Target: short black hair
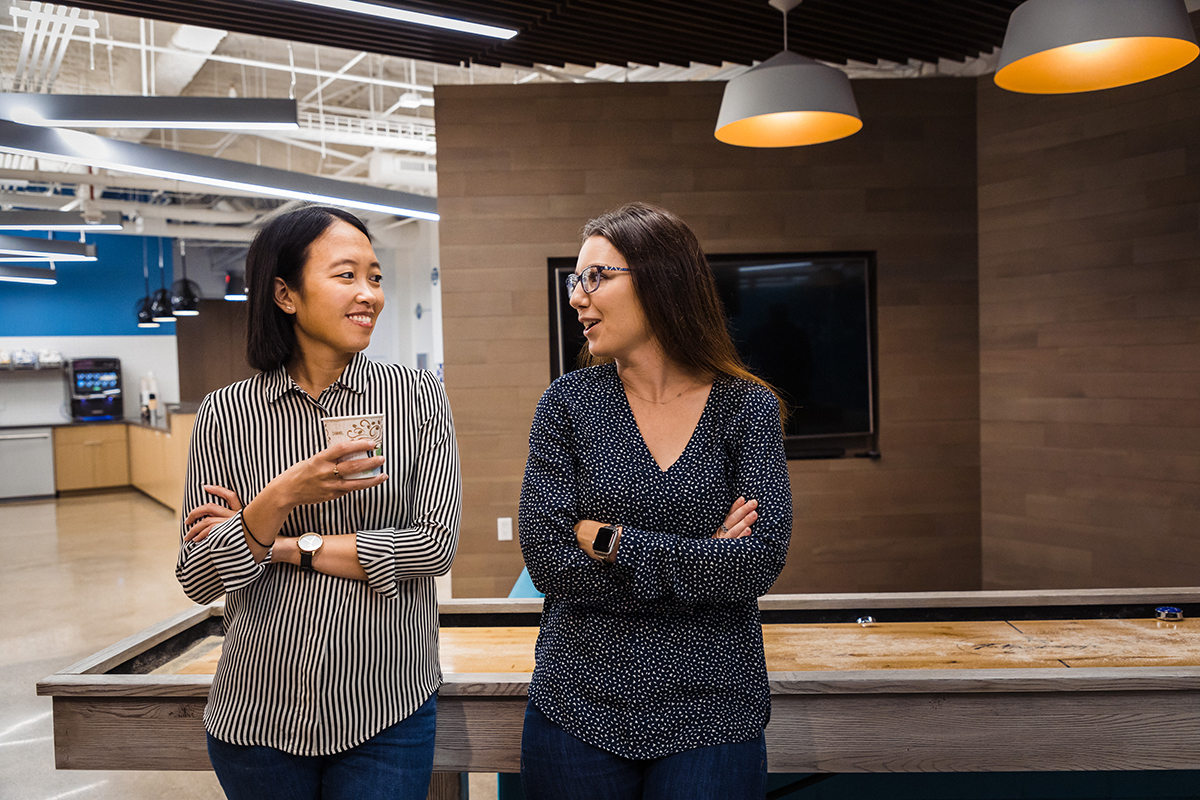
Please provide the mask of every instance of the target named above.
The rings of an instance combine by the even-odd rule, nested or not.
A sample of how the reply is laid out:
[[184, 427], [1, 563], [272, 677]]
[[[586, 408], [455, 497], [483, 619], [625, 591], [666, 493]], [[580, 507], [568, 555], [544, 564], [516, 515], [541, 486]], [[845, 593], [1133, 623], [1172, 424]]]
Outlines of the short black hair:
[[341, 220], [355, 227], [371, 240], [365, 224], [355, 215], [338, 208], [312, 205], [300, 208], [280, 215], [269, 221], [255, 236], [249, 248], [246, 261], [245, 278], [249, 307], [247, 330], [247, 361], [250, 366], [265, 373], [289, 362], [295, 348], [294, 319], [275, 304], [275, 278], [281, 278], [289, 287], [300, 288], [310, 245], [336, 221]]

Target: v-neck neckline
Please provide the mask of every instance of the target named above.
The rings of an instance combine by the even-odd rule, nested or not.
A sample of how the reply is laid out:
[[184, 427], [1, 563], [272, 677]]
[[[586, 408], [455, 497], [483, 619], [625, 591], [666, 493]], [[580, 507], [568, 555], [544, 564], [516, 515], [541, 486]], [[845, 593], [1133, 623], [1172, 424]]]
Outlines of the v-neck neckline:
[[697, 433], [709, 412], [717, 386], [717, 381], [715, 377], [710, 385], [705, 404], [684, 448], [672, 463], [665, 468], [661, 466], [649, 448], [628, 398], [624, 384], [613, 365], [613, 377], [616, 382], [616, 390], [622, 400], [630, 422], [642, 447], [643, 451], [660, 475], [666, 475], [673, 468], [683, 460], [691, 448]]

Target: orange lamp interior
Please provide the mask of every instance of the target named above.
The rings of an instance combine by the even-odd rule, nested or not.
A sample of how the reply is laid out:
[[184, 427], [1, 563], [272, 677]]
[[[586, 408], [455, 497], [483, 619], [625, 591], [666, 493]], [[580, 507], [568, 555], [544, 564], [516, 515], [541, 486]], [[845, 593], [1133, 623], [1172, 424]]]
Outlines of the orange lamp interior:
[[792, 111], [760, 115], [739, 120], [726, 125], [716, 131], [715, 135], [718, 140], [728, 144], [749, 147], [786, 147], [817, 144], [850, 136], [862, 128], [863, 122], [854, 116], [830, 112]]
[[1087, 92], [1132, 84], [1164, 75], [1189, 64], [1200, 52], [1196, 44], [1181, 39], [1158, 37], [1128, 37], [1081, 43], [1056, 48], [1031, 55], [1010, 64], [995, 74], [995, 82], [999, 87], [1016, 92], [1035, 94], [1053, 94]]

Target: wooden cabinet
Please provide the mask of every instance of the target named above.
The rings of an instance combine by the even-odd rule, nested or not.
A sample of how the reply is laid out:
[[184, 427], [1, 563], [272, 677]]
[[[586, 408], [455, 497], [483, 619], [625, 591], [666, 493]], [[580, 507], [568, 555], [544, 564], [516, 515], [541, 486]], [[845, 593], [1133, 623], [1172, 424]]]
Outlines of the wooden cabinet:
[[60, 427], [54, 429], [55, 488], [59, 491], [83, 490], [129, 485], [130, 479], [126, 427], [124, 423]]
[[195, 418], [195, 414], [171, 414], [169, 431], [129, 424], [129, 457], [131, 481], [134, 487], [177, 512], [181, 509], [189, 441]]

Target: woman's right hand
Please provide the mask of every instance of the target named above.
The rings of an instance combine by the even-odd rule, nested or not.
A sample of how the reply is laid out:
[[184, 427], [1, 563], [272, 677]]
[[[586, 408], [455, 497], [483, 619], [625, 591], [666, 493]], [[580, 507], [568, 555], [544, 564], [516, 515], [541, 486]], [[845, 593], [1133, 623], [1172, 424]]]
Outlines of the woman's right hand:
[[747, 501], [744, 497], [739, 497], [732, 505], [729, 513], [721, 526], [714, 534], [712, 538], [727, 538], [734, 539], [752, 535], [751, 525], [757, 520], [758, 515], [756, 510], [758, 503], [757, 499]]
[[347, 479], [346, 475], [370, 470], [382, 466], [385, 460], [384, 456], [376, 456], [339, 463], [346, 456], [375, 449], [376, 445], [372, 440], [338, 442], [312, 456], [293, 465], [273, 481], [283, 492], [292, 506], [317, 504], [341, 497], [351, 492], [378, 486], [389, 479], [386, 473], [364, 479]]

